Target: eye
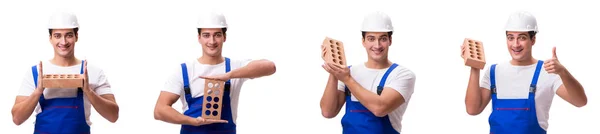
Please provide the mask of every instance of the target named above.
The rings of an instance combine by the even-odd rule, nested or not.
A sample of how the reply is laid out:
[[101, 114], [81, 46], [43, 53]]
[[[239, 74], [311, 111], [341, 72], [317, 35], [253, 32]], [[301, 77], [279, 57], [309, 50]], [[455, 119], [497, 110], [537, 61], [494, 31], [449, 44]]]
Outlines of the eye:
[[381, 37], [381, 41], [385, 42], [389, 40], [388, 39], [387, 37], [383, 37], [382, 39]]
[[204, 38], [208, 38], [211, 37], [207, 34], [203, 34], [202, 37]]
[[509, 40], [514, 40], [514, 37], [510, 36], [506, 38]]

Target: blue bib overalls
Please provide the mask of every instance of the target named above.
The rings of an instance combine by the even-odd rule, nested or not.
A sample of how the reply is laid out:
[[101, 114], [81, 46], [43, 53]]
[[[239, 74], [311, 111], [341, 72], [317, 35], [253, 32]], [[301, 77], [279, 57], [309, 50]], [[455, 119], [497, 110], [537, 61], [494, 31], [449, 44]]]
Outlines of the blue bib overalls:
[[[342, 119], [343, 134], [400, 134], [392, 126], [388, 115], [381, 117], [377, 117], [364, 106], [359, 102], [355, 102], [351, 100], [351, 93], [349, 89], [345, 86], [345, 99], [346, 107], [345, 114]], [[384, 87], [386, 80], [389, 75], [398, 65], [394, 62], [385, 73], [377, 87], [377, 94], [380, 95]]]
[[[90, 134], [90, 127], [86, 121], [86, 117], [84, 107], [83, 92], [80, 87], [77, 91], [77, 96], [74, 98], [61, 98], [45, 99], [44, 95], [42, 94], [39, 99], [39, 103], [41, 107], [42, 111], [36, 115], [35, 127], [34, 134]], [[33, 76], [35, 85], [37, 87], [38, 74], [37, 70], [37, 66], [32, 66], [32, 72]], [[80, 74], [83, 74], [83, 70], [84, 60], [82, 63]]]
[[[229, 79], [225, 84], [223, 98], [211, 98], [210, 101], [222, 101], [221, 118], [223, 120], [227, 120], [229, 123], [219, 123], [197, 126], [186, 125], [182, 125], [180, 133], [183, 134], [236, 134], [236, 126], [233, 121], [230, 100], [230, 88], [231, 84]], [[192, 97], [189, 84], [189, 80], [187, 72], [187, 68], [185, 63], [182, 63], [181, 65], [184, 85], [185, 97], [188, 107], [188, 111], [187, 109], [183, 114], [195, 118], [200, 117], [203, 115], [214, 114], [209, 111], [203, 112], [203, 101], [204, 96], [196, 98]], [[226, 73], [230, 71], [230, 58], [225, 57]]]
[[490, 130], [490, 134], [546, 134], [546, 131], [541, 128], [538, 122], [537, 115], [536, 116], [535, 98], [536, 86], [542, 65], [543, 65], [543, 61], [539, 60], [537, 64], [535, 72], [531, 82], [527, 99], [497, 99], [497, 93], [495, 77], [495, 72], [496, 64], [492, 65], [490, 71], [490, 76], [491, 86], [490, 88], [492, 92], [491, 96], [492, 100], [492, 112], [489, 118]]

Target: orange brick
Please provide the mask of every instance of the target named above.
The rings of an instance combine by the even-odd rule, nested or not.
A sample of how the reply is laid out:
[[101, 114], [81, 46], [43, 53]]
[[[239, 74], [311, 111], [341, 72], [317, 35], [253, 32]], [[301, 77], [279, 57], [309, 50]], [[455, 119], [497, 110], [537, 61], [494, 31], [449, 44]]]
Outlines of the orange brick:
[[342, 67], [346, 67], [347, 66], [344, 48], [343, 42], [340, 41], [329, 37], [326, 37], [323, 42], [322, 46], [322, 58], [325, 62], [332, 63], [333, 63]]
[[84, 79], [83, 81], [83, 76], [80, 74], [47, 74], [43, 76], [42, 82], [44, 87], [47, 88], [76, 88], [83, 87]]
[[485, 55], [484, 51], [483, 44], [481, 41], [468, 38], [465, 38], [463, 45], [464, 45], [466, 50], [465, 51], [463, 57], [465, 65], [468, 66], [475, 68], [480, 69], [480, 70], [484, 68], [486, 63], [485, 59]]
[[225, 81], [215, 80], [209, 79], [205, 79], [204, 98], [203, 102], [202, 115], [201, 117], [205, 119], [210, 119], [221, 120], [221, 114], [222, 104], [224, 93], [224, 91]]

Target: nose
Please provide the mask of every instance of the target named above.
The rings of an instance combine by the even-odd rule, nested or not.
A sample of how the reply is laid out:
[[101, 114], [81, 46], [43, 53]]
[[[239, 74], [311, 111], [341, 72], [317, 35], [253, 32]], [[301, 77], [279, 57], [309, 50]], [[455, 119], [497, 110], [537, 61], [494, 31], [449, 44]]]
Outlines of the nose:
[[61, 37], [63, 38], [60, 38], [59, 45], [65, 45], [66, 44], [66, 40], [65, 37]]
[[216, 40], [214, 36], [211, 36], [208, 43], [212, 45], [213, 44], [217, 41]]

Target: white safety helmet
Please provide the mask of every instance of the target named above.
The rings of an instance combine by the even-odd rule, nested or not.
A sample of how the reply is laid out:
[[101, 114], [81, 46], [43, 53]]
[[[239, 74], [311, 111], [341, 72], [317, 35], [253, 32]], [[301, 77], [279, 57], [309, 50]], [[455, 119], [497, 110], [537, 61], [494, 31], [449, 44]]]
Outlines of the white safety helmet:
[[65, 11], [61, 12], [57, 12], [51, 15], [48, 25], [48, 29], [61, 29], [78, 28], [79, 26], [77, 18], [75, 14], [71, 12], [68, 12]]
[[366, 15], [364, 18], [361, 31], [366, 32], [393, 32], [393, 28], [392, 23], [390, 17], [386, 14], [382, 12], [376, 11], [378, 12], [373, 12]]
[[536, 33], [540, 31], [538, 31], [537, 21], [535, 17], [531, 14], [528, 12], [523, 11], [519, 11], [510, 15], [507, 22], [505, 26], [505, 30], [508, 31], [516, 31], [520, 32], [535, 31]]
[[227, 26], [228, 26], [225, 18], [223, 14], [218, 12], [206, 12], [202, 14], [201, 14], [199, 19], [197, 23], [197, 28], [227, 28]]

